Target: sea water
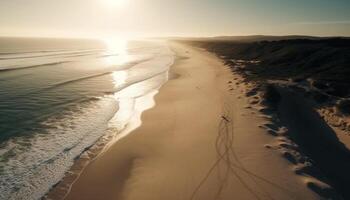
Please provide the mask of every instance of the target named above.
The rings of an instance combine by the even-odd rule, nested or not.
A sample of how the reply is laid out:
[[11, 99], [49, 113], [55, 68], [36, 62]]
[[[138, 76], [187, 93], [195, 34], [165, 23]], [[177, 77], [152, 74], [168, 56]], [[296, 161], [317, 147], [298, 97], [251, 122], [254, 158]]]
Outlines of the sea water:
[[103, 40], [53, 39], [27, 38], [0, 38], [0, 199], [39, 199], [48, 192], [50, 188], [61, 180], [68, 169], [74, 164], [74, 160], [97, 141], [108, 133], [118, 135], [133, 121], [133, 127], [140, 125], [140, 115], [144, 109], [151, 107], [150, 99], [156, 94], [158, 90], [168, 79], [168, 71], [174, 60], [174, 55], [165, 43], [154, 41], [128, 41], [115, 39]]

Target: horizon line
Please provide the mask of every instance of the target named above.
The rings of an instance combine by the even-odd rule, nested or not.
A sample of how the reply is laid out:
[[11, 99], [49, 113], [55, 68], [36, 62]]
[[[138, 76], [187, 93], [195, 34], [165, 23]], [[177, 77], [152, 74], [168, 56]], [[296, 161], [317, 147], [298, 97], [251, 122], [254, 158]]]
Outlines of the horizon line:
[[[287, 34], [283, 35], [275, 34], [277, 35], [271, 34], [248, 34], [246, 35], [223, 35], [201, 36], [172, 36], [174, 35], [166, 36], [155, 36], [127, 38], [128, 39], [156, 39], [187, 38], [194, 38], [198, 39], [211, 38], [215, 38], [236, 37], [305, 37], [326, 38], [350, 38], [350, 35], [314, 35], [292, 34]], [[113, 36], [90, 37], [82, 36], [61, 36], [63, 37], [57, 36], [36, 36], [32, 35], [28, 36], [24, 35], [17, 35], [13, 36], [9, 35], [0, 35], [0, 37], [5, 38], [28, 38], [49, 39], [85, 39], [98, 40], [106, 38], [113, 38]], [[125, 39], [123, 37], [119, 37], [119, 39], [120, 38]], [[118, 38], [117, 36], [114, 38]]]

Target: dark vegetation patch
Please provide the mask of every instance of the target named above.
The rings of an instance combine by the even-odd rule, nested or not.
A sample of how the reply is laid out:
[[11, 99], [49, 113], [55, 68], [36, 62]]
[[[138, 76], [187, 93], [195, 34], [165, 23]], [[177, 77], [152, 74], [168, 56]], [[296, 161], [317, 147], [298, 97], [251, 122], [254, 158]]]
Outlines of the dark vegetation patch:
[[341, 101], [340, 101], [337, 107], [338, 109], [341, 113], [342, 114], [346, 115], [350, 115], [350, 100], [343, 100]]
[[[297, 39], [270, 41], [244, 42], [234, 41], [217, 40], [185, 41], [197, 47], [203, 48], [215, 54], [224, 59], [226, 65], [230, 66], [232, 70], [239, 73], [248, 80], [263, 83], [270, 81], [287, 81], [298, 86], [306, 86], [313, 90], [308, 91], [308, 95], [318, 103], [330, 106], [335, 105], [337, 101], [350, 98], [350, 38], [315, 38], [313, 39]], [[350, 113], [346, 105], [338, 104], [338, 110], [347, 115]]]
[[[298, 82], [309, 79], [313, 79], [318, 88], [322, 89], [328, 87], [333, 88], [329, 92], [334, 95], [343, 97], [349, 95], [350, 75], [350, 39], [336, 38], [331, 39], [314, 40], [304, 39], [275, 41], [266, 41], [246, 43], [234, 41], [195, 41], [189, 42], [195, 45], [206, 49], [225, 59], [227, 64], [233, 66], [236, 70], [243, 71], [250, 79], [267, 80], [265, 79], [276, 80], [291, 80]], [[260, 61], [258, 62], [250, 62], [252, 61]]]

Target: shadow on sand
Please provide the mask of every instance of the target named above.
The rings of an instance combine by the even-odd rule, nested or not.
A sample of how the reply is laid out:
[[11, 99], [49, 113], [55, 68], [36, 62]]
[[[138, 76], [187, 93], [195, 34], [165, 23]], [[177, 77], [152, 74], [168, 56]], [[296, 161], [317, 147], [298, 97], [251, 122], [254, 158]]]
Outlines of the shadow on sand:
[[[284, 88], [277, 88], [282, 97], [279, 106], [278, 112], [282, 124], [288, 128], [288, 134], [294, 142], [300, 146], [304, 151], [315, 163], [327, 180], [323, 180], [323, 176], [317, 172], [311, 171], [305, 171], [300, 173], [310, 174], [321, 180], [329, 183], [334, 186], [336, 190], [342, 194], [345, 199], [350, 199], [350, 192], [349, 188], [350, 182], [350, 151], [339, 140], [336, 134], [314, 109], [312, 103], [303, 98], [301, 95]], [[326, 198], [331, 196], [327, 190], [323, 190], [310, 183], [308, 187]]]

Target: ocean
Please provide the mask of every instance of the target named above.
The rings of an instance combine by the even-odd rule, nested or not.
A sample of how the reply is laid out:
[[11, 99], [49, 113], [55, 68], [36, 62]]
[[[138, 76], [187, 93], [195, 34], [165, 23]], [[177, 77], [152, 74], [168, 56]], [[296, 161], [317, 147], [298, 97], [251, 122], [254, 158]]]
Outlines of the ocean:
[[56, 184], [61, 180], [80, 155], [104, 137], [117, 139], [123, 136], [142, 123], [140, 117], [143, 111], [153, 106], [153, 98], [160, 88], [168, 79], [169, 68], [174, 62], [174, 55], [164, 42], [152, 41], [127, 41], [114, 39], [104, 40], [60, 39], [18, 38], [0, 38], [0, 199], [40, 199]]

